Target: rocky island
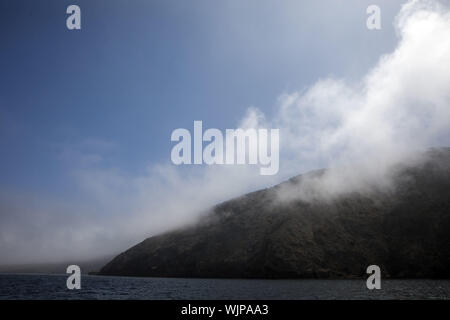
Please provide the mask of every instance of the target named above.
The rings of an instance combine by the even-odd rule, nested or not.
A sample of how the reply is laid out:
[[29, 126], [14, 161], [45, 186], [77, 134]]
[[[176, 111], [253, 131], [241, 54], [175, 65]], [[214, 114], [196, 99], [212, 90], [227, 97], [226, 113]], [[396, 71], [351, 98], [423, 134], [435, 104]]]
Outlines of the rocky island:
[[274, 187], [251, 193], [215, 206], [195, 224], [151, 237], [120, 254], [102, 268], [99, 274], [108, 275], [162, 277], [268, 278], [351, 278], [365, 276], [367, 265], [376, 264], [380, 266], [384, 277], [399, 278], [450, 278], [450, 148], [428, 150], [424, 161], [414, 165], [398, 165], [393, 176], [393, 187], [386, 190], [375, 189], [370, 192], [356, 190], [328, 199], [319, 197], [308, 200], [277, 201], [278, 193], [282, 188], [301, 187], [304, 180], [310, 176], [321, 177], [327, 170], [321, 170], [298, 176]]

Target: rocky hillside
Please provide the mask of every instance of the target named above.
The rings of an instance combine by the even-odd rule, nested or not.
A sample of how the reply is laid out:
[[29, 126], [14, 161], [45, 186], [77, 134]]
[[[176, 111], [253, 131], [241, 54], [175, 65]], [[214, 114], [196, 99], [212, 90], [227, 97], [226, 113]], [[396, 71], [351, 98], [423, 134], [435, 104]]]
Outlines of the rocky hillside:
[[[299, 176], [272, 188], [258, 191], [218, 205], [198, 224], [149, 238], [119, 255], [101, 269], [100, 274], [110, 275], [178, 277], [296, 278], [347, 278], [364, 276], [367, 265], [376, 264], [380, 266], [384, 277], [428, 277], [450, 278], [450, 149], [433, 149], [427, 153], [427, 160], [413, 166], [398, 166], [394, 175], [395, 187], [388, 190], [367, 192], [352, 192], [327, 200], [322, 200], [277, 202], [277, 193], [282, 187], [299, 186], [304, 176]], [[312, 175], [322, 175], [325, 171], [317, 171]]]

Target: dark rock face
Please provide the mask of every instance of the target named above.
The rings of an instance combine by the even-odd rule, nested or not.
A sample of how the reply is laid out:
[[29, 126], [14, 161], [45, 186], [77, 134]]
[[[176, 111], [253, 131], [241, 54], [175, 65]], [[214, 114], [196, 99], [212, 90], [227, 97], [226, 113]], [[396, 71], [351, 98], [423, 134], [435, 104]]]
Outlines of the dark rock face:
[[[427, 160], [415, 166], [399, 166], [395, 175], [395, 187], [388, 191], [375, 191], [367, 193], [353, 192], [328, 200], [277, 202], [275, 198], [280, 185], [264, 190], [258, 191], [218, 205], [198, 224], [149, 238], [119, 255], [101, 269], [100, 274], [109, 275], [179, 277], [295, 278], [346, 278], [363, 276], [368, 265], [375, 264], [380, 266], [384, 277], [450, 278], [450, 149], [432, 149], [427, 154]], [[302, 175], [282, 184], [298, 184]], [[312, 173], [319, 175], [324, 171]]]

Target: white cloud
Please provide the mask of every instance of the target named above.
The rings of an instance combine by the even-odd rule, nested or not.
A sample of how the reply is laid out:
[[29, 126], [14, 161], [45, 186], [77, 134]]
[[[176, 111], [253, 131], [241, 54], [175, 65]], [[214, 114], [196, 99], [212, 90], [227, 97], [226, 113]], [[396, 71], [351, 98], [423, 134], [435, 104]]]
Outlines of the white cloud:
[[399, 42], [394, 52], [381, 57], [377, 65], [366, 74], [360, 81], [350, 83], [343, 79], [322, 79], [304, 91], [285, 94], [280, 97], [276, 119], [271, 122], [271, 126], [281, 128], [281, 139], [285, 168], [292, 172], [309, 170], [320, 164], [334, 167], [339, 166], [339, 170], [331, 171], [323, 178], [313, 184], [322, 194], [332, 194], [356, 190], [376, 184], [386, 187], [389, 183], [390, 169], [393, 164], [410, 158], [412, 153], [439, 144], [450, 145], [450, 14], [448, 9], [434, 1], [411, 1], [404, 5], [396, 21]]

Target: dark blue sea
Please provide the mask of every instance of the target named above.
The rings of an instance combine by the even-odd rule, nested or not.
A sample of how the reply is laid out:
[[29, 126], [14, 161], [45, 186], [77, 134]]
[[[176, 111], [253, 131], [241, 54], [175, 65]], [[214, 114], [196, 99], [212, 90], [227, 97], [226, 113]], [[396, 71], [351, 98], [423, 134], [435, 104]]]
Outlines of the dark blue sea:
[[67, 275], [25, 274], [0, 274], [0, 299], [148, 299], [292, 299], [450, 299], [450, 280], [382, 280], [381, 290], [367, 290], [365, 280], [253, 280], [231, 279], [196, 279], [174, 278], [146, 278], [95, 276], [85, 275], [81, 277], [81, 290], [68, 290], [66, 286]]

